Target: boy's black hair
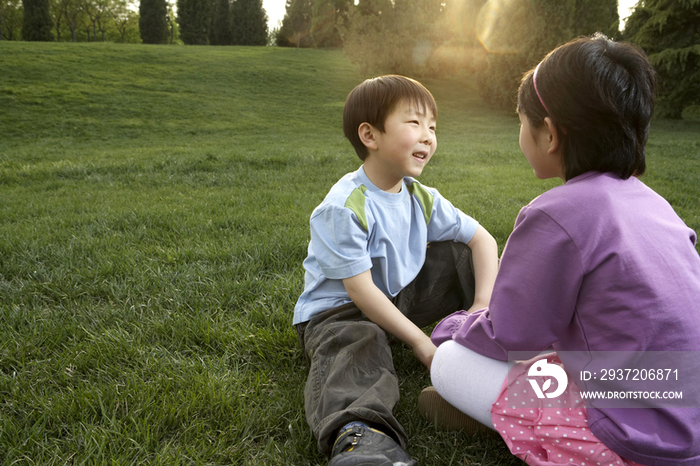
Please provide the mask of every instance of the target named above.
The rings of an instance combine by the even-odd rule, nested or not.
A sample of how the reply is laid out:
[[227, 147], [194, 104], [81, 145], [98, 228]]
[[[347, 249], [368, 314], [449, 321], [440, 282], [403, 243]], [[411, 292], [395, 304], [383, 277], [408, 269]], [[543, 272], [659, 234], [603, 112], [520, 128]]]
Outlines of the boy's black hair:
[[410, 105], [415, 105], [422, 111], [430, 111], [437, 120], [437, 106], [431, 93], [419, 82], [407, 77], [396, 75], [386, 75], [366, 80], [354, 88], [349, 94], [346, 100], [343, 113], [343, 130], [345, 135], [351, 143], [360, 159], [364, 161], [368, 154], [367, 148], [362, 142], [358, 133], [359, 126], [366, 122], [383, 132], [386, 119], [400, 101], [408, 101]]
[[551, 118], [563, 144], [562, 157], [565, 179], [570, 179], [588, 171], [612, 172], [624, 179], [644, 174], [645, 168], [645, 148], [656, 95], [656, 74], [645, 53], [633, 44], [613, 41], [598, 33], [590, 37], [578, 38], [557, 48], [548, 54], [540, 64], [537, 72], [535, 89], [533, 82], [534, 69], [524, 75], [518, 94], [518, 112], [525, 115], [533, 129], [540, 128], [546, 115]]

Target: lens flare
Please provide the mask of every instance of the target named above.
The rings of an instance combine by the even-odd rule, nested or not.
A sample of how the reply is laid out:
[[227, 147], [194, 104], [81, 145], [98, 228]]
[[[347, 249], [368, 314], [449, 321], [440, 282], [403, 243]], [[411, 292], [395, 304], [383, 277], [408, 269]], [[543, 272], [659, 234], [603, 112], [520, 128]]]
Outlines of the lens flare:
[[524, 36], [526, 29], [522, 26], [534, 20], [534, 9], [532, 3], [528, 0], [489, 0], [481, 9], [477, 18], [476, 33], [478, 40], [488, 52], [500, 54], [511, 54], [523, 52], [529, 38]]
[[428, 40], [420, 40], [415, 44], [413, 51], [413, 63], [421, 67], [425, 66], [428, 60], [431, 56], [433, 51], [432, 43]]

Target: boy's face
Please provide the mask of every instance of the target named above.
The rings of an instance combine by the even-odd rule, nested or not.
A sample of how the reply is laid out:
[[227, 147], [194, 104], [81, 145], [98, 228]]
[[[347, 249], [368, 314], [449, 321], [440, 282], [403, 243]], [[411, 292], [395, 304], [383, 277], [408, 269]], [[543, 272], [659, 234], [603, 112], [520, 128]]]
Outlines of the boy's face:
[[[388, 115], [384, 125], [384, 132], [374, 131], [376, 150], [372, 152], [365, 162], [376, 175], [385, 179], [388, 184], [402, 182], [404, 176], [416, 177], [420, 175], [437, 148], [436, 127], [436, 119], [428, 109], [424, 110], [403, 100], [397, 104], [395, 109]], [[384, 187], [377, 185], [382, 189], [389, 190]]]

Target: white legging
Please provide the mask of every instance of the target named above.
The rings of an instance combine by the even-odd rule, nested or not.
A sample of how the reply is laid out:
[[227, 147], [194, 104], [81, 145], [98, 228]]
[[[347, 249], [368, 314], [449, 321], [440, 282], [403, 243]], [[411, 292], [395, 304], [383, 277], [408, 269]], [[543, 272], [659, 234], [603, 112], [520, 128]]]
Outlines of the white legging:
[[493, 428], [490, 411], [499, 394], [503, 383], [507, 377], [509, 370], [514, 364], [485, 357], [453, 341], [447, 341], [438, 347], [431, 365], [431, 378], [433, 386], [443, 398], [455, 407], [488, 427]]

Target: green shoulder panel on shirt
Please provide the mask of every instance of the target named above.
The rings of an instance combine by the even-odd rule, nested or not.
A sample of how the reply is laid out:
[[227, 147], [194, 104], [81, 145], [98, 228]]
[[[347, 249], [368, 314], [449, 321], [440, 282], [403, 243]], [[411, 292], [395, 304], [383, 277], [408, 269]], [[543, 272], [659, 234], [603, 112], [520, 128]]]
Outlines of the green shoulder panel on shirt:
[[355, 213], [361, 226], [366, 232], [368, 230], [368, 226], [365, 211], [365, 198], [364, 194], [367, 189], [364, 185], [361, 185], [355, 189], [354, 189], [346, 201], [345, 206]]
[[434, 197], [422, 184], [415, 182], [409, 186], [409, 192], [417, 198], [423, 209], [426, 225], [429, 224], [431, 218], [434, 199]]

